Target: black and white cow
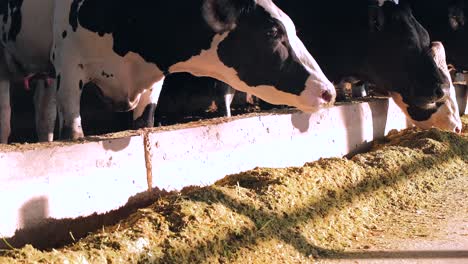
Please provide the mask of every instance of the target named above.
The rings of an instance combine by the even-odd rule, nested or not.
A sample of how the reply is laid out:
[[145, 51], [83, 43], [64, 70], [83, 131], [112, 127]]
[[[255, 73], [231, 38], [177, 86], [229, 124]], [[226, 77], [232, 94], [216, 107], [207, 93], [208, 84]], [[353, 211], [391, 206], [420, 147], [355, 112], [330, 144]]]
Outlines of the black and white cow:
[[433, 126], [457, 132], [461, 131], [461, 123], [453, 87], [447, 69], [443, 47], [440, 43], [431, 43], [428, 33], [415, 18], [408, 6], [388, 1], [373, 0], [363, 1], [321, 1], [298, 0], [294, 1], [278, 0], [277, 5], [288, 13], [295, 22], [298, 29], [298, 34], [324, 71], [331, 80], [338, 82], [345, 77], [352, 76], [375, 84], [381, 89], [388, 92], [403, 111], [417, 126], [424, 128]]
[[137, 3], [121, 0], [63, 0], [55, 2], [54, 25], [54, 40], [52, 58], [57, 75], [57, 100], [65, 137], [75, 139], [83, 136], [81, 128], [79, 102], [82, 87], [89, 82], [97, 84], [101, 89], [104, 96], [112, 97], [115, 108], [123, 111], [135, 108], [142, 94], [155, 83], [161, 83], [166, 74], [177, 72], [188, 72], [197, 76], [209, 76], [220, 80], [239, 90], [251, 93], [271, 103], [295, 106], [304, 111], [315, 111], [334, 102], [335, 90], [297, 36], [294, 25], [290, 18], [269, 0], [206, 0], [176, 1], [141, 1]]
[[[53, 40], [54, 0], [44, 0], [40, 1], [30, 0], [17, 1], [13, 0], [5, 0], [0, 3], [0, 126], [0, 143], [7, 143], [11, 131], [10, 120], [11, 111], [10, 100], [10, 82], [21, 80], [24, 84], [24, 88], [29, 89], [33, 85], [36, 117], [36, 128], [39, 141], [53, 141], [54, 131], [57, 110], [56, 105], [56, 91], [52, 83], [55, 77], [55, 70], [51, 60], [51, 53]], [[152, 126], [154, 109], [153, 101], [157, 101], [162, 83], [156, 83], [142, 95], [141, 99], [134, 112], [134, 127]]]
[[[468, 23], [467, 19], [468, 15], [468, 0], [404, 0], [410, 4], [416, 17], [429, 32], [432, 38], [435, 40], [443, 42], [446, 49], [447, 57], [447, 62], [453, 66], [453, 72], [464, 73], [465, 79], [460, 82], [467, 84], [468, 78], [468, 74], [465, 73], [468, 71]], [[462, 115], [468, 111], [465, 103], [468, 99], [468, 95], [464, 87], [458, 87], [458, 93], [460, 111]]]
[[30, 0], [25, 1], [3, 0], [0, 4], [0, 122], [0, 143], [6, 143], [10, 132], [10, 81], [23, 80], [27, 88], [34, 78], [37, 84], [35, 103], [37, 109], [41, 109], [36, 116], [36, 125], [39, 139], [43, 141], [52, 140], [56, 111], [54, 90], [49, 89], [54, 73], [53, 67], [50, 61], [50, 53], [52, 41], [52, 15], [53, 0], [34, 1]]
[[[0, 124], [0, 143], [7, 143], [11, 129], [10, 121], [11, 117], [10, 92], [10, 81], [20, 81], [24, 84], [24, 88], [34, 90], [35, 118], [36, 131], [39, 141], [52, 141], [54, 136], [54, 129], [56, 118], [56, 91], [52, 84], [55, 78], [54, 67], [50, 61], [53, 38], [53, 14], [54, 0], [48, 0], [39, 1], [31, 0], [17, 1], [13, 0], [5, 0], [0, 3]], [[158, 99], [161, 83], [157, 83], [142, 95], [140, 102], [134, 112], [134, 127], [139, 128], [153, 125], [154, 102]]]

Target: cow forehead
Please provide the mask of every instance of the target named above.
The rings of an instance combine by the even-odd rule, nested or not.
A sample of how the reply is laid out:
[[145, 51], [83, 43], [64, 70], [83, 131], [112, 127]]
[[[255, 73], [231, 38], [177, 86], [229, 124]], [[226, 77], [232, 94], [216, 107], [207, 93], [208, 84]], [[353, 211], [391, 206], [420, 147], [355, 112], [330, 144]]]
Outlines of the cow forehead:
[[257, 0], [257, 5], [258, 5], [265, 9], [267, 13], [269, 13], [271, 17], [282, 23], [285, 29], [291, 46], [296, 56], [301, 63], [311, 71], [319, 72], [318, 70], [320, 67], [312, 57], [300, 39], [297, 37], [295, 25], [291, 18], [278, 7], [270, 0]]
[[396, 4], [399, 4], [399, 0], [378, 0], [379, 6], [381, 6], [386, 2], [392, 2]]
[[279, 8], [270, 0], [257, 0], [257, 5], [261, 6], [268, 13], [272, 16], [271, 17], [279, 21], [283, 24], [286, 29], [288, 36], [296, 32], [295, 26], [293, 22], [287, 14], [286, 14]]

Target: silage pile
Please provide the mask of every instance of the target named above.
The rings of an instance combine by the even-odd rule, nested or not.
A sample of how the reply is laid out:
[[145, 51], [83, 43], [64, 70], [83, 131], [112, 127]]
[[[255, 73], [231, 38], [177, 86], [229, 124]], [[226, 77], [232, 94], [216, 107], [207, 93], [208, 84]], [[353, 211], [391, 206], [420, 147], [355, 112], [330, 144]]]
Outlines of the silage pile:
[[[370, 233], [385, 228], [385, 224], [396, 210], [412, 211], [432, 208], [434, 201], [431, 194], [443, 192], [447, 181], [457, 179], [466, 179], [468, 175], [468, 134], [458, 135], [434, 129], [423, 131], [411, 129], [389, 135], [385, 140], [377, 143], [371, 152], [357, 155], [351, 159], [323, 159], [297, 168], [275, 169], [258, 168], [244, 173], [229, 176], [211, 186], [187, 188], [180, 193], [162, 198], [148, 208], [143, 208], [118, 225], [107, 227], [67, 247], [46, 252], [37, 250], [30, 246], [21, 249], [4, 252], [0, 262], [87, 263], [194, 263], [198, 262], [219, 263], [275, 263], [312, 262], [315, 258], [344, 250]], [[414, 229], [415, 234], [428, 232], [428, 226]], [[468, 118], [463, 121], [468, 125]]]

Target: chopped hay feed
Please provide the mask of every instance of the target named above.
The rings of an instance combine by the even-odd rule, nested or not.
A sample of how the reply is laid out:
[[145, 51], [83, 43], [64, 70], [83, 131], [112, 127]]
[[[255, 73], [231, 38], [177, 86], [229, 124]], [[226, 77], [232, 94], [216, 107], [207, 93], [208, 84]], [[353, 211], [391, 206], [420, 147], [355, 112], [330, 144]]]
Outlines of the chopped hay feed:
[[[79, 263], [135, 263], [139, 262], [174, 263], [210, 262], [219, 263], [311, 262], [318, 257], [339, 252], [364, 239], [370, 233], [384, 231], [396, 236], [406, 234], [418, 236], [431, 234], [431, 224], [410, 225], [395, 218], [402, 212], [410, 212], [423, 209], [429, 211], [443, 207], [449, 210], [450, 206], [441, 206], [433, 197], [437, 193], [454, 191], [445, 189], [447, 181], [460, 181], [456, 186], [462, 190], [468, 188], [468, 139], [467, 130], [468, 118], [464, 116], [464, 134], [459, 135], [434, 129], [424, 131], [412, 129], [392, 133], [384, 139], [375, 143], [371, 152], [356, 155], [350, 159], [342, 158], [324, 159], [306, 164], [302, 167], [279, 169], [258, 168], [242, 173], [228, 176], [211, 186], [187, 188], [179, 193], [163, 197], [147, 208], [142, 208], [118, 225], [106, 227], [102, 230], [63, 248], [50, 251], [39, 251], [30, 246], [14, 250], [3, 251], [0, 262]], [[397, 222], [398, 228], [391, 228]]]

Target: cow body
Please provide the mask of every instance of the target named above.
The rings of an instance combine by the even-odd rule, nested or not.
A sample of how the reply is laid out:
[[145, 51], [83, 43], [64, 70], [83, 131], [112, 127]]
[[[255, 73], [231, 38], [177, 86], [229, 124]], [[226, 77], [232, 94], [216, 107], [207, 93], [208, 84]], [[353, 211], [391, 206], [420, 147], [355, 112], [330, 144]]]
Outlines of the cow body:
[[54, 17], [54, 50], [52, 55], [57, 75], [57, 93], [63, 129], [66, 137], [77, 138], [82, 136], [79, 111], [79, 97], [84, 83], [93, 82], [100, 87], [104, 96], [112, 95], [113, 108], [123, 111], [134, 109], [142, 94], [155, 84], [161, 84], [166, 74], [177, 72], [188, 72], [194, 75], [214, 77], [242, 91], [250, 92], [273, 103], [296, 106], [305, 111], [314, 111], [333, 102], [335, 95], [334, 89], [296, 35], [292, 21], [269, 0], [248, 1], [206, 0], [190, 1], [144, 1], [137, 5], [124, 1], [66, 0], [56, 2]]
[[434, 126], [453, 131], [460, 131], [461, 125], [453, 89], [450, 80], [450, 76], [445, 73], [445, 63], [438, 65], [435, 60], [443, 60], [443, 46], [438, 43], [431, 45], [429, 34], [418, 22], [406, 6], [387, 1], [380, 6], [378, 1], [341, 1], [338, 7], [334, 1], [285, 1], [276, 2], [282, 8], [294, 19], [300, 36], [309, 50], [315, 57], [327, 76], [332, 80], [338, 82], [346, 77], [352, 76], [364, 81], [371, 82], [384, 91], [389, 92], [406, 115], [417, 125], [424, 128]]

